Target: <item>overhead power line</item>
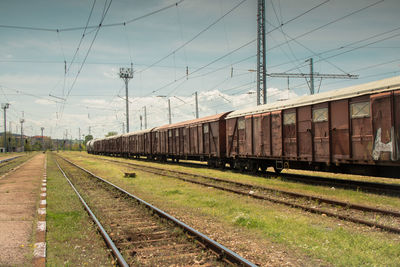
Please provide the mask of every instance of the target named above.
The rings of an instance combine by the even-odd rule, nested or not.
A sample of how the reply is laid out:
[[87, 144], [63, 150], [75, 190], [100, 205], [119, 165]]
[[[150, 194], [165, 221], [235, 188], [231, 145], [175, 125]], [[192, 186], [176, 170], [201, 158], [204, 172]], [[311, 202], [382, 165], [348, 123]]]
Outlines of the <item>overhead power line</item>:
[[94, 29], [94, 30], [100, 27], [109, 27], [124, 26], [126, 25], [147, 17], [161, 12], [168, 9], [176, 6], [180, 4], [186, 0], [181, 0], [179, 1], [159, 9], [138, 17], [122, 22], [94, 25], [77, 27], [61, 28], [50, 28], [36, 27], [26, 26], [6, 25], [2, 24], [1, 23], [0, 28], [4, 28], [22, 30], [40, 31], [55, 32], [59, 32], [74, 31], [86, 29]]
[[[256, 38], [236, 49], [231, 51], [224, 55], [199, 68], [192, 72], [191, 73], [190, 75], [192, 75], [217, 62], [232, 54], [245, 47], [255, 42], [256, 42], [257, 38]], [[325, 0], [325, 1], [319, 4], [300, 14], [284, 22], [279, 26], [267, 32], [266, 34], [269, 34], [277, 30], [282, 26], [290, 23], [305, 15], [319, 7], [330, 1], [331, 0]], [[151, 92], [150, 94], [157, 92], [187, 77], [186, 75], [183, 76]], [[252, 55], [250, 58], [253, 57]]]
[[[65, 97], [66, 100], [63, 102], [65, 103], [69, 96], [82, 70], [88, 56], [97, 37], [100, 27], [99, 27], [96, 32], [88, 49], [85, 56], [83, 61], [78, 71], [72, 84]], [[110, 0], [110, 1], [107, 7], [106, 6], [99, 24], [101, 26], [108, 12], [110, 7], [113, 0]], [[64, 109], [64, 105], [63, 104], [60, 114], [61, 113], [60, 119], [62, 117]]]
[[205, 32], [215, 25], [225, 17], [236, 9], [245, 2], [248, 0], [243, 0], [240, 2], [223, 15], [209, 25], [194, 36], [190, 39], [181, 45], [173, 51], [158, 60], [143, 70], [138, 71], [138, 73], [144, 72], [145, 71], [152, 67], [161, 62], [170, 56], [171, 56], [187, 45], [189, 44]]

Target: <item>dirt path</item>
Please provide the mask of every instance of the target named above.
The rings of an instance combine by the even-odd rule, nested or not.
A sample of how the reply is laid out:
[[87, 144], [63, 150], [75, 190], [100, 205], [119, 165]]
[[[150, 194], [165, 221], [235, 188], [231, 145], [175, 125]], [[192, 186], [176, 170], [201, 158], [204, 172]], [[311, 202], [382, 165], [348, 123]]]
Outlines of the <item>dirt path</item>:
[[31, 245], [32, 241], [33, 224], [37, 215], [36, 210], [40, 195], [40, 190], [44, 168], [45, 154], [39, 154], [27, 162], [20, 168], [0, 179], [0, 266], [7, 265], [31, 265], [32, 261], [29, 257], [32, 253]]

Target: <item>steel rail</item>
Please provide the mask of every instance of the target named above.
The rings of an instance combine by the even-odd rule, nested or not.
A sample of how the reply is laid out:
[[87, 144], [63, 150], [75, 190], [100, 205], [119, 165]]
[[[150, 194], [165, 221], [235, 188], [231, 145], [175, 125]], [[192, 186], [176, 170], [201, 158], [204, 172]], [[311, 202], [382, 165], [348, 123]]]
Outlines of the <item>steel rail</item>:
[[112, 251], [113, 254], [116, 258], [119, 265], [120, 266], [124, 267], [128, 267], [129, 266], [116, 246], [99, 221], [85, 201], [67, 176], [58, 163], [56, 159], [55, 162], [57, 166], [70, 185], [77, 195], [88, 213], [97, 226], [107, 245]]
[[383, 192], [378, 190], [384, 190], [388, 192], [400, 195], [400, 184], [392, 184], [386, 183], [372, 182], [352, 180], [348, 180], [329, 177], [309, 176], [305, 175], [285, 173], [286, 174], [277, 174], [272, 172], [268, 172], [267, 174], [274, 177], [278, 177], [279, 176], [286, 180], [299, 181], [304, 181], [305, 179], [309, 182], [317, 184], [338, 185], [342, 187], [350, 188], [355, 189], [360, 189], [371, 190], [381, 192]]
[[231, 263], [241, 266], [247, 266], [256, 267], [257, 265], [245, 259], [236, 253], [215, 241], [211, 239], [207, 236], [198, 231], [165, 212], [145, 201], [132, 194], [125, 190], [102, 178], [80, 166], [74, 163], [69, 160], [58, 155], [58, 156], [72, 165], [80, 169], [94, 177], [109, 185], [131, 197], [141, 204], [153, 211], [158, 215], [174, 223], [188, 233], [194, 237], [200, 242], [205, 245], [223, 258], [224, 258]]
[[[263, 173], [259, 172], [255, 173], [244, 173], [245, 174], [252, 175], [260, 177], [280, 177], [284, 180], [301, 182], [305, 183], [314, 184], [325, 186], [337, 186], [341, 188], [348, 189], [359, 189], [364, 190], [368, 192], [381, 193], [386, 193], [390, 195], [400, 196], [400, 184], [360, 181], [348, 179], [342, 179], [330, 177], [324, 177], [309, 175], [304, 175], [287, 173], [283, 173], [277, 174], [278, 173], [267, 171], [269, 172]], [[179, 163], [171, 162], [165, 162], [163, 163], [174, 165], [179, 164], [189, 166], [191, 166], [195, 168], [202, 167], [214, 169], [220, 169], [218, 168], [214, 168], [202, 163], [188, 162], [184, 162], [180, 161]], [[243, 173], [237, 170], [230, 168], [233, 172]], [[143, 159], [135, 159], [137, 160], [146, 161]]]
[[[393, 227], [356, 218], [344, 215], [337, 214], [333, 212], [327, 211], [321, 209], [309, 207], [299, 204], [291, 203], [291, 202], [265, 196], [250, 193], [224, 187], [207, 183], [192, 180], [181, 177], [177, 177], [170, 175], [158, 173], [154, 171], [140, 169], [143, 171], [164, 176], [167, 176], [200, 185], [214, 188], [233, 193], [276, 203], [281, 204], [295, 208], [301, 209], [312, 213], [319, 214], [324, 214], [328, 216], [355, 223], [366, 225], [366, 226], [378, 228], [393, 233], [400, 234], [400, 228]], [[400, 215], [398, 212], [389, 211], [378, 209], [371, 207], [364, 207], [370, 211], [384, 213], [389, 213], [389, 215], [398, 216]], [[356, 209], [365, 208], [360, 205], [354, 205], [350, 206], [351, 204], [343, 202], [343, 203], [337, 202], [339, 201], [330, 200], [331, 204], [345, 204], [341, 206], [350, 207]], [[216, 180], [229, 183], [229, 181], [224, 180], [211, 177]], [[146, 167], [146, 166], [129, 163], [125, 163], [131, 165], [136, 165], [140, 167]], [[308, 196], [300, 194], [304, 197], [312, 198], [312, 196]], [[240, 184], [241, 183], [233, 182], [232, 183]], [[197, 175], [203, 177], [208, 177], [206, 176]], [[153, 169], [160, 169], [156, 168], [150, 167]], [[189, 174], [185, 173], [185, 175], [193, 175]], [[167, 172], [170, 170], [163, 170]], [[275, 190], [278, 192], [281, 190]], [[294, 196], [297, 193], [293, 193]]]
[[390, 215], [396, 217], [400, 217], [400, 212], [378, 208], [346, 202], [310, 195], [283, 190], [270, 187], [256, 185], [227, 180], [219, 178], [203, 175], [188, 173], [180, 171], [172, 170], [166, 170], [161, 168], [153, 167], [149, 167], [138, 164], [118, 161], [117, 160], [103, 159], [102, 160], [114, 162], [123, 164], [127, 165], [154, 169], [162, 171], [180, 174], [190, 176], [208, 179], [219, 182], [223, 182], [239, 186], [244, 186], [256, 189], [266, 190], [267, 191], [286, 194], [286, 195], [301, 198], [303, 198], [324, 203], [358, 210], [363, 211], [381, 213], [386, 215]]
[[20, 154], [19, 156], [17, 156], [5, 159], [1, 160], [0, 159], [0, 164], [4, 163], [5, 162], [11, 161], [17, 158], [22, 157]]
[[[308, 207], [303, 205], [292, 203], [288, 201], [281, 200], [273, 198], [249, 193], [251, 192], [243, 192], [238, 190], [227, 188], [220, 186], [207, 183], [204, 183], [187, 179], [180, 177], [175, 177], [171, 176], [171, 177], [180, 179], [189, 182], [196, 184], [202, 185], [207, 187], [211, 187], [225, 191], [258, 199], [264, 200], [297, 208], [313, 213], [320, 214], [324, 214], [330, 217], [338, 218], [339, 219], [369, 226], [379, 228], [386, 231], [395, 233], [400, 235], [400, 228], [397, 228], [376, 223], [364, 220], [351, 217], [350, 216], [342, 215], [327, 211], [316, 208]], [[153, 172], [152, 173], [156, 174], [156, 172]], [[167, 174], [163, 176], [168, 176]], [[146, 172], [150, 172], [152, 171], [148, 171]]]

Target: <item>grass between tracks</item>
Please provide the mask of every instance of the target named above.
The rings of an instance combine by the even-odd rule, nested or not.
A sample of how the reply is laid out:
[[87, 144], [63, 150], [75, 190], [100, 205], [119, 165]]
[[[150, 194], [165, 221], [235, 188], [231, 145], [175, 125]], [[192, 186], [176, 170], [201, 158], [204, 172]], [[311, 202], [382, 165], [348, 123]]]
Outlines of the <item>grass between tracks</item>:
[[[278, 178], [269, 179], [243, 174], [233, 172], [229, 170], [222, 171], [205, 168], [196, 168], [173, 164], [162, 164], [154, 162], [131, 160], [101, 156], [96, 156], [75, 152], [77, 153], [65, 154], [68, 155], [73, 155], [89, 157], [93, 158], [98, 157], [106, 159], [110, 159], [124, 162], [128, 162], [161, 168], [203, 175], [211, 176], [234, 181], [280, 189], [330, 198], [342, 201], [347, 201], [356, 204], [366, 205], [400, 211], [400, 198], [354, 191], [343, 189], [330, 187], [309, 185], [300, 183], [285, 181]], [[340, 178], [344, 179], [347, 175], [335, 174], [335, 178]], [[400, 184], [400, 179], [384, 179], [385, 180], [395, 181]], [[381, 178], [375, 178], [375, 181], [383, 180]], [[333, 174], [324, 174], [327, 176]], [[360, 175], [357, 179], [361, 179]], [[367, 177], [366, 180], [371, 181]], [[291, 170], [293, 173], [295, 170]]]
[[[210, 188], [203, 187], [168, 178], [160, 177], [135, 170], [137, 177], [132, 179], [122, 178], [123, 174], [128, 168], [86, 158], [85, 154], [66, 154], [74, 161], [145, 199], [151, 202], [162, 209], [173, 211], [183, 216], [190, 212], [195, 216], [201, 215], [210, 217], [223, 228], [233, 226], [241, 229], [244, 234], [255, 233], [260, 237], [282, 245], [292, 250], [336, 266], [398, 266], [400, 259], [400, 236], [372, 230], [369, 228], [318, 215], [308, 213], [282, 206], [238, 196]], [[354, 192], [349, 197], [363, 200], [365, 194]], [[204, 170], [209, 175], [213, 175], [218, 171]], [[260, 178], [250, 177], [246, 181]], [[203, 170], [195, 169], [197, 173], [203, 172]], [[319, 192], [327, 189], [313, 189]], [[237, 174], [228, 174], [231, 178]], [[364, 198], [370, 199], [371, 194]], [[297, 187], [303, 188], [304, 184]], [[291, 186], [296, 189], [297, 185]]]
[[96, 229], [96, 227], [87, 214], [77, 196], [59, 170], [50, 154], [47, 159], [47, 234], [46, 238], [47, 246], [47, 253], [46, 266], [112, 266], [112, 259], [102, 238]]

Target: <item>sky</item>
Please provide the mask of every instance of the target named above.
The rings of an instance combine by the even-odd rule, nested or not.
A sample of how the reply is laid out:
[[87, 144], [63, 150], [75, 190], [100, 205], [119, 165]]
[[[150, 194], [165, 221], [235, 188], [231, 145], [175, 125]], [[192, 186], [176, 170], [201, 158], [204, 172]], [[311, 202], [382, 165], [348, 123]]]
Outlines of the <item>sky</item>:
[[[172, 123], [195, 118], [195, 93], [197, 91], [200, 117], [256, 106], [257, 0], [34, 0], [0, 0], [0, 103], [11, 103], [7, 113], [7, 129], [20, 134], [20, 119], [24, 118], [24, 135], [40, 135], [40, 128], [44, 127], [44, 135], [54, 138], [76, 138], [90, 133], [97, 139], [112, 131], [122, 133], [126, 132], [125, 99], [125, 83], [119, 76], [119, 68], [133, 66], [134, 74], [129, 83], [129, 105], [130, 131], [139, 130], [145, 126], [144, 112], [146, 108], [147, 128], [157, 127], [168, 123], [168, 98], [171, 104]], [[359, 74], [359, 79], [315, 79], [315, 92], [324, 92], [400, 75], [400, 0], [266, 0], [266, 73], [309, 73], [309, 57], [314, 59], [314, 72], [322, 74]], [[308, 82], [303, 78], [287, 78], [267, 77], [267, 101], [270, 103], [309, 94]], [[3, 120], [0, 131], [4, 131]]]

